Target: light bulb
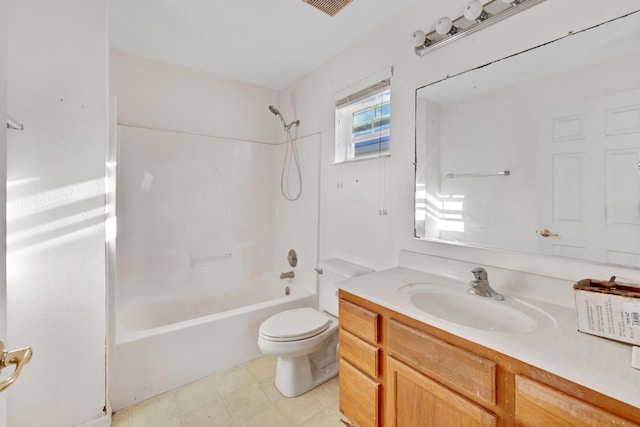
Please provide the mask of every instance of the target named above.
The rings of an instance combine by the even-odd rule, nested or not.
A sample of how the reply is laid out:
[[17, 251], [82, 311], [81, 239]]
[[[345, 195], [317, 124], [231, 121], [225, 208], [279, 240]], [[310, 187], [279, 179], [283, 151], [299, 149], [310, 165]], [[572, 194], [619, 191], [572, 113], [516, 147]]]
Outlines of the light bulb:
[[457, 31], [457, 27], [453, 26], [452, 20], [447, 17], [443, 17], [436, 23], [435, 30], [439, 35], [454, 35]]
[[484, 9], [482, 4], [480, 0], [473, 0], [466, 5], [464, 9], [464, 17], [469, 20], [472, 21], [480, 22], [486, 19], [488, 16], [487, 12]]
[[425, 45], [426, 39], [426, 35], [424, 31], [420, 30], [416, 30], [413, 34], [413, 38], [414, 44], [417, 47], [421, 47]]

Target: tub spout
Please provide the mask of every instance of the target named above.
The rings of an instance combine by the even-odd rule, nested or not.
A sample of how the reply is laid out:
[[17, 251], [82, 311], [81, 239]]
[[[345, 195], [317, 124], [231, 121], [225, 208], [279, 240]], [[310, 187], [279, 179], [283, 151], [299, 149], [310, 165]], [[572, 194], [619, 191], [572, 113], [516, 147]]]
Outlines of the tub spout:
[[295, 277], [295, 275], [294, 271], [290, 271], [288, 272], [284, 272], [280, 274], [280, 279], [291, 279]]

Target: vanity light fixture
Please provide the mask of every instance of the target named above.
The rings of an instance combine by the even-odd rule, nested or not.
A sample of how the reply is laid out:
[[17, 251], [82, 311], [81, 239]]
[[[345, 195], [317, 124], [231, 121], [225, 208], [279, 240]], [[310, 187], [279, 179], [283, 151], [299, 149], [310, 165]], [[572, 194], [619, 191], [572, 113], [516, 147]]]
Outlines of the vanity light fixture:
[[431, 45], [431, 41], [427, 38], [425, 32], [421, 30], [417, 30], [413, 33], [412, 38], [413, 36], [414, 45], [416, 49], [422, 49]]
[[413, 33], [415, 55], [421, 56], [444, 45], [516, 14], [546, 0], [491, 0], [484, 4], [479, 0], [474, 0], [465, 5], [462, 15], [453, 20], [447, 17], [440, 18], [436, 24], [434, 30], [427, 33], [419, 29]]
[[479, 23], [487, 19], [489, 15], [484, 9], [482, 2], [479, 0], [473, 0], [466, 5], [464, 9], [463, 15], [467, 20], [474, 21]]
[[441, 17], [436, 24], [435, 29], [436, 33], [445, 36], [445, 35], [452, 36], [457, 32], [458, 28], [454, 26], [452, 20], [447, 17]]

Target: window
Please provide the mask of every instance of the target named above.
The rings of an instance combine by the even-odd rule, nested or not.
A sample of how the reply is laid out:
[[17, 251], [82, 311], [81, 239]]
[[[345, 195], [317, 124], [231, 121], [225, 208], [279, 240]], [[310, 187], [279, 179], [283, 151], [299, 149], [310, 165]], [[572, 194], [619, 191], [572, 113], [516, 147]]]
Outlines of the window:
[[335, 159], [336, 163], [364, 158], [377, 157], [390, 154], [390, 79], [385, 79], [336, 102], [336, 142]]

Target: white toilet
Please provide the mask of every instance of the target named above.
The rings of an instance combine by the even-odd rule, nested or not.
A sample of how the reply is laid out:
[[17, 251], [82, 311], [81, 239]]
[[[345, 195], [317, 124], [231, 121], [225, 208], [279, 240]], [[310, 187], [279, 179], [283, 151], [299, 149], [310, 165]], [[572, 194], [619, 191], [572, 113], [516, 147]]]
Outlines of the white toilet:
[[337, 351], [338, 337], [338, 309], [337, 282], [374, 271], [370, 269], [336, 258], [321, 261], [318, 265], [319, 279], [319, 299], [320, 311], [312, 308], [303, 308], [288, 310], [272, 316], [263, 322], [259, 329], [258, 345], [263, 354], [278, 356], [275, 380], [275, 386], [285, 397], [293, 397], [303, 394], [337, 375], [338, 371]]

